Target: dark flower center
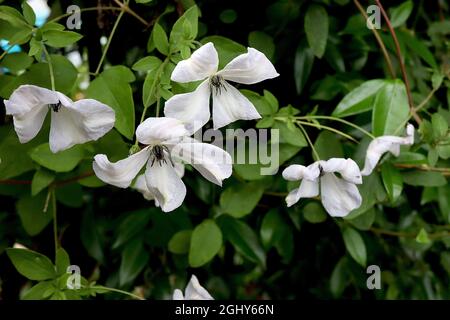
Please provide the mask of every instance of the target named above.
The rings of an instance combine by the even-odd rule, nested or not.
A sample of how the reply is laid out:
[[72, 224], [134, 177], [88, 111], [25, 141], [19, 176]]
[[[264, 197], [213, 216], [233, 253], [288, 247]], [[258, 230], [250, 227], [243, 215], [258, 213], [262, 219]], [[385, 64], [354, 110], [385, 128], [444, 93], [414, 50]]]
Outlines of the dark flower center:
[[153, 166], [156, 160], [159, 164], [161, 167], [163, 163], [167, 164], [166, 156], [164, 152], [167, 152], [167, 155], [169, 160], [174, 168], [174, 164], [170, 155], [170, 151], [167, 146], [156, 145], [151, 148], [151, 166]]
[[215, 75], [210, 78], [210, 87], [211, 91], [214, 91], [216, 95], [217, 95], [221, 94], [222, 90], [222, 89], [226, 91], [226, 86], [225, 88], [223, 77], [222, 77], [219, 75]]
[[57, 112], [59, 111], [62, 106], [61, 102], [59, 100], [58, 103], [54, 104], [49, 104], [49, 108], [53, 109], [52, 110], [52, 111]]

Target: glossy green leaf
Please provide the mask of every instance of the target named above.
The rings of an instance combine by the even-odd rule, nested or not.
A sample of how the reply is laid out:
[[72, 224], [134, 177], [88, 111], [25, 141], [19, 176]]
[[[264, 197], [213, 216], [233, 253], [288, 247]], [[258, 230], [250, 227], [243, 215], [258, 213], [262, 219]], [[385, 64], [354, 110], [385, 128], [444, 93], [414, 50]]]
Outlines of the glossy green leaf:
[[367, 256], [366, 247], [364, 242], [359, 232], [354, 229], [350, 228], [345, 228], [342, 233], [344, 241], [345, 246], [352, 258], [362, 266], [364, 267], [366, 266]]
[[71, 148], [57, 153], [54, 153], [50, 150], [48, 142], [37, 147], [30, 151], [30, 157], [37, 163], [46, 168], [56, 172], [68, 172], [74, 169], [83, 158], [85, 155], [85, 150], [81, 145], [77, 145]]
[[10, 248], [6, 250], [7, 254], [14, 266], [20, 274], [31, 280], [43, 281], [44, 280], [53, 279], [56, 275], [55, 268], [49, 259], [45, 256], [39, 253], [26, 249], [18, 249]]
[[381, 174], [383, 181], [385, 187], [390, 200], [393, 202], [399, 197], [403, 189], [403, 179], [401, 174], [398, 169], [396, 169], [393, 165], [389, 163], [385, 163], [381, 168]]
[[242, 217], [251, 213], [258, 203], [262, 197], [264, 190], [264, 186], [259, 183], [254, 183], [242, 183], [226, 188], [222, 193], [220, 199], [220, 205], [223, 211], [237, 218]]
[[308, 43], [313, 52], [316, 57], [321, 58], [324, 54], [327, 43], [328, 37], [329, 21], [328, 14], [325, 8], [319, 5], [314, 4], [309, 6], [306, 12], [304, 24], [305, 32], [307, 37]]
[[189, 253], [189, 262], [190, 266], [195, 268], [203, 265], [210, 261], [219, 251], [222, 246], [222, 233], [217, 225], [214, 220], [206, 219], [194, 229], [192, 233], [190, 246]]

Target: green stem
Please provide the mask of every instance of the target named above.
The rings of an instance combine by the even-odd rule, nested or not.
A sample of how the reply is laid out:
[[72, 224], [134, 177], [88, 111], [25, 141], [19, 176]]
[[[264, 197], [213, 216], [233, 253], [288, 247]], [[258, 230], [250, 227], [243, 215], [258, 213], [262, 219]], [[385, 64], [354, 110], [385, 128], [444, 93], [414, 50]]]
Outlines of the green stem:
[[156, 117], [159, 117], [160, 105], [160, 92], [161, 91], [157, 90], [156, 97], [157, 101], [156, 108]]
[[319, 161], [320, 159], [319, 155], [316, 150], [309, 136], [303, 126], [299, 123], [297, 123], [297, 124], [302, 131], [304, 135], [307, 140], [307, 141], [311, 148], [315, 157], [316, 157], [316, 161]]
[[49, 65], [49, 70], [51, 83], [51, 87], [54, 92], [55, 90], [55, 83], [53, 67], [52, 63], [51, 58], [44, 44], [42, 44], [42, 47], [46, 57], [48, 65]]
[[375, 136], [371, 134], [371, 133], [359, 126], [343, 119], [331, 116], [313, 115], [308, 115], [310, 116], [296, 117], [298, 119], [326, 119], [343, 123], [356, 129], [360, 131], [371, 138], [371, 139], [375, 139]]
[[359, 142], [349, 135], [346, 134], [338, 130], [331, 127], [319, 124], [319, 125], [313, 123], [297, 120], [296, 123], [299, 124], [315, 127], [319, 129], [324, 129], [333, 132], [342, 136], [356, 143], [358, 143]]
[[[114, 35], [121, 20], [125, 12], [125, 9], [122, 8], [109, 36], [106, 44], [104, 49], [100, 60], [95, 72], [95, 75], [98, 75], [100, 71], [102, 65], [105, 59]], [[128, 5], [128, 2], [130, 1], [126, 1], [125, 4]]]
[[57, 218], [57, 210], [56, 193], [54, 188], [52, 187], [51, 193], [53, 214], [53, 230], [54, 238], [55, 256], [55, 260], [56, 258], [56, 253], [59, 246]]
[[120, 293], [134, 298], [138, 300], [145, 300], [145, 299], [139, 296], [129, 292], [118, 289], [102, 286], [93, 286], [90, 288], [95, 289], [99, 289], [108, 291], [113, 292]]

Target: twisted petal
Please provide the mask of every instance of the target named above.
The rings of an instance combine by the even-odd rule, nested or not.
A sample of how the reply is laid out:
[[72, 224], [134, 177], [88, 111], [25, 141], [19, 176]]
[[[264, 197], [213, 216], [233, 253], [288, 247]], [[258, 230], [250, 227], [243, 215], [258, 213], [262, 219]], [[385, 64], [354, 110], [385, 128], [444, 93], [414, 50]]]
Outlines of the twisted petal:
[[321, 198], [324, 207], [329, 214], [334, 217], [344, 217], [351, 211], [359, 207], [362, 202], [362, 198], [356, 185], [354, 184], [338, 178], [332, 173], [326, 173], [321, 178]]
[[312, 181], [304, 179], [301, 183], [299, 188], [293, 189], [288, 195], [285, 200], [286, 200], [287, 206], [289, 207], [296, 203], [302, 198], [309, 198], [314, 197], [319, 195], [319, 184], [317, 179]]
[[223, 78], [235, 82], [245, 84], [252, 84], [256, 83], [279, 76], [273, 65], [265, 55], [256, 49], [248, 48], [248, 52], [240, 55], [228, 63], [224, 68], [224, 69], [218, 72]]
[[185, 293], [185, 300], [214, 300], [212, 296], [207, 292], [207, 290], [200, 285], [198, 280], [196, 276], [194, 275], [193, 274], [186, 288]]
[[152, 167], [151, 161], [148, 161], [145, 176], [148, 188], [158, 202], [161, 208], [165, 212], [169, 212], [174, 210], [181, 205], [186, 195], [186, 188], [180, 177], [179, 177], [169, 161], [165, 162], [160, 161], [154, 162]]
[[197, 87], [195, 91], [188, 93], [178, 94], [171, 97], [165, 104], [164, 112], [165, 116], [177, 119], [183, 122], [186, 128], [189, 132], [191, 134], [198, 130], [210, 120], [209, 102], [211, 93], [208, 80], [206, 80]]
[[148, 118], [137, 127], [136, 134], [137, 140], [141, 143], [148, 145], [156, 145], [163, 144], [168, 141], [179, 139], [189, 134], [186, 129], [182, 122], [178, 120], [173, 118], [164, 117], [158, 118], [152, 117]]
[[184, 300], [184, 297], [182, 291], [178, 289], [175, 289], [173, 295], [173, 300]]
[[362, 184], [362, 177], [358, 166], [354, 160], [350, 159], [336, 158], [332, 158], [327, 161], [320, 161], [320, 165], [322, 166], [324, 172], [332, 173], [336, 172], [340, 173], [343, 178], [349, 182], [357, 184]]
[[36, 107], [27, 113], [23, 115], [19, 116], [20, 115], [13, 116], [14, 127], [19, 139], [20, 143], [25, 143], [31, 140], [37, 135], [41, 128], [48, 112], [48, 107], [44, 105]]
[[260, 119], [260, 115], [252, 103], [242, 94], [235, 88], [225, 81], [222, 81], [223, 86], [220, 91], [220, 93], [213, 93], [213, 123], [214, 129], [218, 129], [227, 125], [230, 123], [240, 119], [245, 120]]
[[140, 151], [124, 159], [114, 163], [111, 163], [105, 154], [101, 154], [94, 156], [93, 169], [97, 177], [104, 182], [121, 188], [125, 188], [129, 187], [132, 181], [136, 176], [148, 160], [150, 155], [148, 146]]
[[180, 159], [190, 164], [204, 177], [211, 182], [221, 186], [223, 180], [231, 176], [232, 172], [232, 158], [227, 152], [220, 148], [211, 144], [202, 143], [190, 138], [186, 138], [181, 142], [174, 146], [171, 150], [171, 155], [176, 158]]
[[63, 105], [58, 112], [51, 112], [51, 125], [49, 142], [51, 151], [55, 153], [69, 148], [75, 145], [97, 140], [113, 128], [115, 120], [115, 113], [113, 109], [106, 105], [94, 99], [83, 99], [71, 104], [66, 96], [67, 100], [59, 99]]
[[6, 114], [16, 116], [23, 116], [29, 112], [37, 108], [50, 104], [55, 104], [59, 101], [59, 97], [57, 93], [47, 89], [32, 85], [21, 85], [12, 93], [9, 100], [4, 100], [5, 105], [6, 109]]
[[191, 57], [178, 63], [172, 73], [171, 78], [172, 81], [180, 82], [182, 83], [195, 81], [202, 80], [216, 73], [218, 66], [218, 54], [213, 44], [214, 43], [209, 42], [198, 49], [192, 53]]
[[291, 165], [289, 166], [285, 169], [284, 170], [282, 174], [284, 179], [288, 180], [289, 181], [297, 181], [302, 179], [313, 180], [317, 179], [320, 175], [320, 171], [317, 164], [315, 163], [307, 167], [300, 165]]
[[384, 136], [378, 137], [371, 141], [367, 149], [364, 167], [361, 173], [366, 176], [371, 174], [373, 170], [384, 153], [389, 152], [396, 156], [398, 156], [400, 152], [400, 145], [412, 145], [414, 142], [414, 127], [409, 123], [406, 128], [406, 137], [390, 136]]

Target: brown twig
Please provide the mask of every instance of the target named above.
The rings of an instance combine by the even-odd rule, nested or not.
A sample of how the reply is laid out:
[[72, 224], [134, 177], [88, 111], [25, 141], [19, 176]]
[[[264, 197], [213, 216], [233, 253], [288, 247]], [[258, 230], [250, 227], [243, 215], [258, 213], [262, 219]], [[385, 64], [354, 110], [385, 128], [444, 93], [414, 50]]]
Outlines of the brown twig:
[[394, 164], [395, 167], [407, 169], [415, 169], [423, 171], [429, 171], [438, 172], [444, 175], [445, 176], [450, 176], [450, 168], [443, 168], [435, 167], [431, 167], [427, 165], [417, 165], [407, 164], [403, 164], [399, 163], [401, 164]]
[[406, 71], [404, 60], [402, 56], [400, 46], [394, 29], [389, 18], [380, 1], [381, 0], [375, 0], [385, 20], [394, 42], [396, 50], [397, 55], [399, 60], [402, 76], [404, 80], [407, 93], [408, 100], [411, 113], [417, 123], [419, 124], [422, 122], [415, 109], [409, 82]]
[[[394, 237], [407, 238], [416, 238], [418, 234], [419, 233], [414, 233], [395, 231], [386, 230], [378, 228], [372, 227], [369, 230], [374, 233], [380, 235], [385, 235]], [[429, 233], [428, 236], [429, 239], [436, 239], [450, 237], [450, 232], [445, 231], [443, 232]]]
[[[376, 28], [371, 28], [372, 31], [379, 45], [387, 64], [387, 66], [392, 78], [396, 78], [396, 76], [393, 65], [386, 48]], [[357, 7], [366, 20], [367, 21], [369, 21], [369, 18], [366, 12], [358, 0], [354, 0], [354, 2]]]
[[137, 19], [142, 23], [146, 25], [146, 27], [152, 26], [150, 25], [152, 24], [148, 22], [140, 16], [134, 11], [126, 4], [121, 2], [118, 0], [114, 0], [115, 3], [123, 10], [131, 15]]

